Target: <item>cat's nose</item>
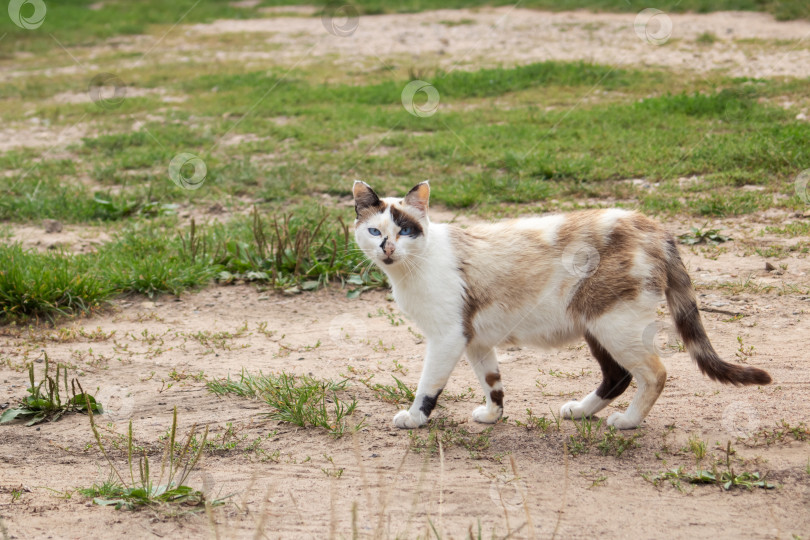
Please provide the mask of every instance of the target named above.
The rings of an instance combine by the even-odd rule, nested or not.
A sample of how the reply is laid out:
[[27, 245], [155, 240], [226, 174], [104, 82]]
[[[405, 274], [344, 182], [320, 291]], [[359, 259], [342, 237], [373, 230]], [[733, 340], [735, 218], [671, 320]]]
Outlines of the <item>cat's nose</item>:
[[395, 250], [395, 246], [393, 242], [388, 242], [388, 237], [385, 237], [380, 245], [381, 248], [387, 257], [391, 256]]

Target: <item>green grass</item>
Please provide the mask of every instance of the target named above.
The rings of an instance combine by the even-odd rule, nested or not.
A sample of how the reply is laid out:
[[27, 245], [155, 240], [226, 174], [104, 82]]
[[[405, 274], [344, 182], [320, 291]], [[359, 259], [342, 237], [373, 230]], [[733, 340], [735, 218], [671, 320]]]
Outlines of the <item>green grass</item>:
[[361, 252], [352, 245], [347, 225], [348, 214], [311, 206], [302, 206], [268, 219], [255, 212], [251, 218], [235, 218], [225, 225], [197, 226], [193, 223], [186, 230], [176, 231], [176, 220], [135, 220], [117, 235], [114, 240], [103, 245], [94, 253], [78, 255], [62, 252], [40, 252], [24, 249], [16, 244], [0, 244], [0, 323], [39, 319], [54, 321], [57, 317], [95, 311], [116, 295], [135, 293], [150, 296], [176, 294], [205, 285], [216, 279], [224, 283], [239, 281], [257, 282], [293, 292], [313, 289], [331, 282], [345, 282], [350, 289], [357, 291], [384, 285], [385, 281], [379, 270], [368, 267]]
[[146, 451], [141, 448], [141, 456], [133, 443], [133, 428], [130, 420], [128, 431], [126, 451], [128, 470], [123, 472], [115, 465], [102, 441], [102, 437], [95, 423], [93, 413], [89, 414], [90, 424], [97, 446], [110, 466], [110, 477], [101, 484], [95, 484], [88, 488], [79, 489], [79, 493], [93, 500], [93, 503], [102, 506], [113, 506], [117, 509], [135, 510], [146, 507], [163, 511], [172, 511], [181, 507], [200, 510], [205, 506], [221, 505], [222, 500], [209, 500], [204, 493], [185, 484], [191, 474], [197, 466], [204, 450], [209, 428], [206, 426], [196, 448], [192, 448], [192, 441], [196, 440], [196, 426], [192, 427], [183, 442], [177, 442], [177, 410], [175, 406], [169, 435], [164, 442], [164, 448], [158, 475], [151, 469], [149, 457]]
[[69, 379], [66, 366], [57, 363], [52, 376], [49, 372], [50, 365], [48, 355], [44, 353], [44, 373], [43, 378], [38, 384], [35, 380], [34, 363], [28, 364], [29, 378], [30, 385], [27, 389], [29, 395], [22, 399], [19, 404], [4, 411], [0, 416], [0, 424], [10, 423], [16, 420], [27, 420], [26, 425], [31, 426], [46, 421], [57, 421], [65, 414], [73, 412], [103, 413], [102, 404], [97, 402], [95, 397], [84, 391], [77, 378]]
[[336, 438], [343, 436], [347, 431], [356, 431], [362, 427], [363, 421], [353, 424], [348, 419], [355, 411], [358, 402], [353, 398], [347, 400], [338, 396], [346, 391], [347, 381], [320, 380], [306, 375], [298, 376], [282, 372], [278, 375], [261, 375], [255, 376], [243, 370], [238, 380], [228, 378], [209, 381], [205, 384], [212, 393], [222, 396], [232, 394], [242, 397], [258, 398], [263, 400], [274, 410], [267, 414], [270, 418], [302, 427], [324, 429]]

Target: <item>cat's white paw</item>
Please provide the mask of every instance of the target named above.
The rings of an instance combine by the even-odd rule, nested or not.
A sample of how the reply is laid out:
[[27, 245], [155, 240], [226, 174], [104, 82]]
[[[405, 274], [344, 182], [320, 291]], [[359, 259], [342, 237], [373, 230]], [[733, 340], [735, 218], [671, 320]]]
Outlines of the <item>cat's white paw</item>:
[[608, 426], [613, 426], [618, 429], [634, 429], [638, 426], [640, 422], [628, 417], [626, 414], [618, 412], [611, 414], [607, 421]]
[[490, 410], [485, 404], [475, 409], [472, 414], [473, 419], [478, 422], [491, 424], [497, 422], [501, 417], [504, 411], [500, 408], [494, 408], [494, 410]]
[[427, 422], [427, 417], [420, 411], [417, 413], [418, 417], [414, 417], [409, 410], [403, 410], [394, 415], [393, 421], [395, 426], [402, 429], [410, 429], [417, 428], [423, 425]]
[[581, 403], [577, 401], [571, 401], [566, 403], [561, 407], [560, 412], [561, 417], [565, 419], [581, 419], [585, 414], [584, 409]]

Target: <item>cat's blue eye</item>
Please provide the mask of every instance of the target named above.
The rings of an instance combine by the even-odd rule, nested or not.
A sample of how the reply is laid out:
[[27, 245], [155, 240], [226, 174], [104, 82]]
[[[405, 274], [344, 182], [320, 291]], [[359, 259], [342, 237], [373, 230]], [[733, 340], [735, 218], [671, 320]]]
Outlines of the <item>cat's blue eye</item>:
[[368, 231], [371, 235], [376, 236], [380, 236], [381, 234], [380, 230], [379, 230], [375, 228], [369, 228]]
[[400, 231], [400, 235], [404, 236], [408, 236], [412, 235], [414, 231], [412, 227], [403, 227]]

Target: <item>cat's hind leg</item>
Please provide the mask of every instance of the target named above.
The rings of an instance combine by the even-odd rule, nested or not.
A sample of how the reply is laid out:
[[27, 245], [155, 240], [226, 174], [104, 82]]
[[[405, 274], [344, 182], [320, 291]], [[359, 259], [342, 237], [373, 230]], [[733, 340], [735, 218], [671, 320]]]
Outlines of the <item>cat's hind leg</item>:
[[647, 415], [663, 390], [666, 380], [666, 370], [655, 351], [643, 343], [642, 336], [646, 321], [623, 316], [615, 313], [610, 317], [602, 317], [598, 323], [590, 326], [589, 331], [622, 368], [626, 370], [636, 379], [638, 388], [627, 410], [623, 413], [616, 412], [608, 418], [607, 424], [620, 429], [631, 429], [637, 427]]
[[485, 347], [469, 346], [466, 351], [468, 359], [478, 378], [486, 396], [486, 404], [476, 408], [472, 414], [474, 420], [483, 423], [496, 423], [503, 414], [503, 401], [504, 393], [498, 366], [497, 357], [494, 349]]
[[603, 378], [598, 388], [580, 401], [570, 401], [561, 407], [560, 414], [564, 418], [578, 419], [591, 416], [602, 410], [626, 390], [632, 379], [632, 375], [618, 363], [593, 335], [586, 331], [585, 339], [588, 344], [592, 354], [600, 364]]

